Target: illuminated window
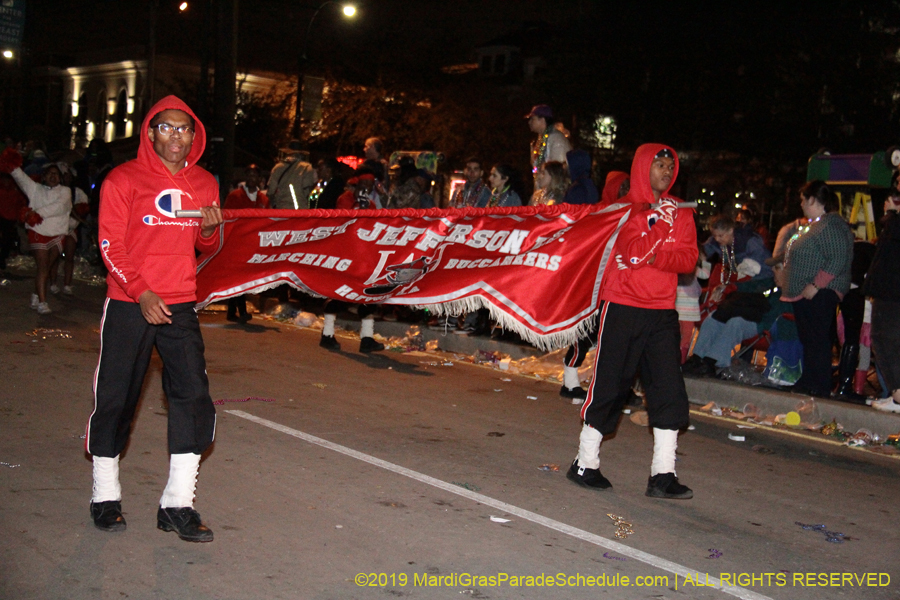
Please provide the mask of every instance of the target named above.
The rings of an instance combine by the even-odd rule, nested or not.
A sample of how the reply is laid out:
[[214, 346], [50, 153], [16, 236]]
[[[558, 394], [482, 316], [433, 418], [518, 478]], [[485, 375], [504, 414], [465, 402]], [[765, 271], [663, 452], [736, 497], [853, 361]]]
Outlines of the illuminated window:
[[614, 117], [607, 115], [599, 115], [590, 125], [589, 131], [584, 132], [585, 136], [592, 144], [595, 147], [603, 149], [614, 149], [617, 130], [617, 123]]

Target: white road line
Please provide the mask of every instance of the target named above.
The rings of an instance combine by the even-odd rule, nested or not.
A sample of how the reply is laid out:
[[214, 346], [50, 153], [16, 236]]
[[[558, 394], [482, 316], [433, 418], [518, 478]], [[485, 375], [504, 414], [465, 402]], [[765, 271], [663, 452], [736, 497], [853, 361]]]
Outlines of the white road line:
[[681, 565], [549, 518], [461, 487], [400, 466], [280, 424], [239, 410], [226, 410], [228, 414], [234, 415], [286, 434], [387, 470], [519, 517], [537, 524], [609, 550], [673, 574], [683, 579], [689, 577], [695, 582], [702, 581], [705, 587], [718, 590], [744, 600], [773, 600], [772, 598], [742, 587], [727, 585], [723, 585], [719, 579]]

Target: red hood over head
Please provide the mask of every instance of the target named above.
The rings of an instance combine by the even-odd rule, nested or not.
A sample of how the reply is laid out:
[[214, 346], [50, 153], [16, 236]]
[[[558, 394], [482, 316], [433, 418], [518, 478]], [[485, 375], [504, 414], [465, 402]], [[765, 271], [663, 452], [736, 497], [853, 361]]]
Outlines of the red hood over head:
[[163, 111], [173, 109], [183, 111], [192, 117], [195, 123], [194, 127], [195, 131], [191, 150], [186, 158], [187, 166], [176, 175], [182, 175], [197, 163], [205, 150], [206, 135], [204, 126], [185, 102], [173, 95], [169, 95], [158, 101], [148, 112], [142, 124], [140, 142], [137, 159], [140, 163], [153, 171], [162, 174], [169, 174], [168, 169], [154, 150], [152, 142], [149, 137], [149, 127], [152, 120], [157, 114]]
[[629, 178], [629, 174], [622, 171], [612, 171], [607, 175], [604, 188], [603, 189], [601, 199], [601, 203], [605, 205], [617, 203], [619, 200], [618, 193], [623, 182]]
[[662, 195], [666, 196], [677, 178], [679, 167], [679, 162], [677, 154], [671, 147], [663, 144], [649, 143], [638, 147], [632, 164], [630, 180], [630, 192], [619, 202], [644, 203], [652, 203], [656, 202], [649, 180], [649, 171], [653, 160], [660, 151], [666, 149], [672, 152], [674, 159], [674, 170], [672, 180], [669, 187]]

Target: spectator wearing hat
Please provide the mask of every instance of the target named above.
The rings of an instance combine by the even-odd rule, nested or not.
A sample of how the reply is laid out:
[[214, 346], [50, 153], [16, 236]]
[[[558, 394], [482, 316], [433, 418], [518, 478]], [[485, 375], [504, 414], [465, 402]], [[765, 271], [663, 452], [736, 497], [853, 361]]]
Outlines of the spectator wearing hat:
[[556, 128], [552, 110], [548, 105], [540, 104], [534, 106], [526, 118], [531, 131], [537, 135], [536, 139], [531, 143], [531, 155], [532, 173], [536, 176], [540, 168], [545, 162], [552, 161], [566, 163], [566, 154], [573, 149], [571, 144], [564, 134]]
[[267, 192], [272, 208], [279, 209], [308, 209], [308, 196], [316, 184], [316, 174], [311, 164], [303, 160], [299, 141], [292, 139], [287, 148], [281, 150], [284, 157], [273, 169], [270, 177]]

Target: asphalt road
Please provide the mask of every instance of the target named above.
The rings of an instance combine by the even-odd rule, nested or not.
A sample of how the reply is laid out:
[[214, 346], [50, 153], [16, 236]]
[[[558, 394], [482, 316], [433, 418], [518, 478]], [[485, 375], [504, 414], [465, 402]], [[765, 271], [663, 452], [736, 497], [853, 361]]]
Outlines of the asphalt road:
[[[112, 535], [95, 529], [90, 520], [91, 468], [81, 437], [92, 406], [91, 381], [98, 351], [103, 288], [78, 287], [76, 297], [50, 300], [55, 313], [42, 317], [27, 307], [31, 281], [23, 275], [0, 288], [0, 435], [0, 597], [4, 599], [221, 599], [474, 598], [897, 599], [900, 586], [898, 510], [900, 460], [760, 429], [738, 431], [730, 424], [700, 416], [680, 439], [678, 477], [695, 491], [692, 501], [666, 501], [644, 497], [652, 444], [648, 430], [624, 419], [615, 438], [603, 441], [601, 469], [615, 487], [609, 492], [586, 491], [565, 480], [564, 472], [575, 454], [579, 429], [578, 409], [557, 396], [559, 386], [418, 354], [358, 355], [355, 340], [344, 338], [341, 354], [319, 349], [317, 333], [258, 319], [243, 327], [227, 324], [222, 313], [201, 315], [213, 399], [220, 400], [216, 442], [202, 463], [195, 506], [216, 535], [212, 544], [191, 544], [155, 529], [155, 511], [167, 475], [166, 412], [158, 360], [151, 366], [131, 443], [121, 463], [126, 532]], [[627, 519], [635, 533], [619, 541], [610, 513]], [[821, 529], [804, 529], [796, 523], [825, 526], [841, 543], [829, 542]], [[729, 441], [728, 433], [745, 434], [746, 442]]]

